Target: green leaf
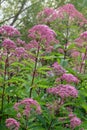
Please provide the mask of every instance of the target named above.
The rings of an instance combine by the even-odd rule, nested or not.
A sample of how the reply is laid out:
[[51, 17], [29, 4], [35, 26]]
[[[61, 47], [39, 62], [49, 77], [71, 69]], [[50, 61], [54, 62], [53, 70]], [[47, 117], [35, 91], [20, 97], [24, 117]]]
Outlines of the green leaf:
[[63, 60], [65, 59], [61, 59], [61, 63], [60, 63], [63, 67], [67, 67], [68, 63], [68, 60], [67, 59]]

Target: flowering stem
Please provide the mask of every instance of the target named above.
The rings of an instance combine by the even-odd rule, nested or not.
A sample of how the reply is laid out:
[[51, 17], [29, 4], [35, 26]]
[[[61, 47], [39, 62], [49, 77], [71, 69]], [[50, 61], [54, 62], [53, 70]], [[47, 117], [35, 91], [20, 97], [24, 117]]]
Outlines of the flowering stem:
[[66, 41], [65, 45], [64, 52], [64, 61], [66, 59], [67, 49], [68, 38], [69, 32], [69, 27], [68, 22], [67, 20], [66, 27], [67, 25], [66, 32], [66, 38], [65, 43]]
[[82, 71], [82, 69], [87, 55], [87, 46], [85, 52], [83, 59], [81, 63], [80, 70], [80, 74]]
[[[2, 97], [1, 110], [2, 114], [3, 112], [4, 103], [5, 91], [5, 82], [3, 86]], [[8, 53], [7, 51], [7, 56], [5, 61], [5, 65], [4, 78], [4, 83], [6, 79], [7, 70], [8, 64]]]
[[36, 71], [38, 60], [39, 53], [40, 47], [39, 45], [38, 45], [36, 57], [35, 62], [35, 66], [34, 67], [32, 79], [30, 91], [29, 96], [30, 98], [32, 96], [32, 92], [33, 88], [32, 85], [33, 87], [35, 77]]

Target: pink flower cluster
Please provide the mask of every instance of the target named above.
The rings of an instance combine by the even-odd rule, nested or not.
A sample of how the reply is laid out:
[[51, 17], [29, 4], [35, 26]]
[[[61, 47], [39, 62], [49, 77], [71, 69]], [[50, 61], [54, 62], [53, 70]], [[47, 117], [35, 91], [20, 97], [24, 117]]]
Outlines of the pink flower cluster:
[[56, 35], [54, 31], [48, 27], [49, 26], [38, 24], [40, 25], [36, 25], [33, 27], [28, 31], [29, 33], [29, 35], [28, 36], [33, 39], [34, 44], [36, 40], [36, 43], [41, 44], [39, 45], [43, 47], [44, 45], [45, 47], [45, 49], [50, 47], [51, 45], [51, 48], [53, 43], [58, 43], [58, 42], [55, 38]]
[[69, 83], [79, 83], [79, 82], [78, 78], [71, 74], [64, 73], [61, 78], [63, 80], [64, 80]]
[[79, 47], [84, 47], [86, 45], [87, 47], [86, 43], [87, 39], [87, 31], [86, 31], [82, 33], [81, 33], [79, 37], [76, 39], [75, 40], [76, 45]]
[[74, 128], [81, 125], [81, 123], [82, 123], [80, 119], [76, 117], [73, 113], [71, 113], [69, 114], [70, 122], [70, 127], [73, 128]]
[[85, 39], [83, 40], [87, 41], [87, 31], [83, 32], [80, 36], [80, 38]]
[[29, 35], [28, 36], [35, 39], [43, 39], [49, 42], [52, 42], [50, 41], [54, 40], [54, 36], [56, 36], [55, 32], [46, 25], [38, 24], [40, 25], [36, 25], [33, 27], [28, 31], [29, 33]]
[[80, 52], [75, 50], [75, 52], [74, 50], [71, 54], [71, 57], [76, 58], [80, 56]]
[[44, 15], [48, 16], [52, 14], [54, 11], [54, 9], [52, 8], [45, 8], [44, 11]]
[[42, 22], [47, 23], [48, 23], [56, 19], [57, 15], [57, 11], [52, 8], [45, 8], [44, 10], [40, 12], [37, 16], [37, 19], [40, 21], [38, 22], [44, 23]]
[[76, 9], [73, 4], [67, 4], [63, 6], [58, 8], [57, 10], [59, 13], [59, 17], [60, 15], [63, 19], [65, 15], [68, 15], [72, 20], [74, 18], [87, 22], [87, 21], [81, 13], [77, 10]]
[[56, 62], [52, 65], [54, 73], [59, 76], [60, 75], [64, 74], [66, 72], [64, 68], [63, 70], [63, 67]]
[[61, 19], [68, 18], [71, 20], [75, 20], [74, 19], [78, 20], [78, 22], [82, 25], [85, 23], [87, 23], [87, 21], [83, 15], [82, 16], [82, 12], [81, 14], [78, 10], [77, 11], [73, 4], [68, 4], [64, 5], [56, 9], [48, 8], [44, 9], [43, 11], [38, 14], [37, 18], [38, 18], [40, 22], [43, 22], [48, 23], [53, 21], [57, 19]]
[[33, 49], [38, 48], [38, 42], [35, 40], [30, 41], [29, 43], [25, 45], [26, 50], [29, 50]]
[[19, 58], [24, 57], [26, 58], [28, 55], [26, 51], [23, 47], [16, 47], [14, 54], [16, 56]]
[[54, 13], [54, 9], [52, 8], [47, 8], [49, 7], [46, 8], [37, 15], [41, 15], [40, 16], [42, 15], [47, 16], [47, 17], [53, 14]]
[[9, 130], [15, 129], [13, 130], [18, 130], [20, 126], [19, 122], [16, 121], [16, 120], [12, 118], [8, 118], [7, 120], [6, 118], [6, 124], [7, 128], [11, 129]]
[[21, 40], [22, 39], [17, 38], [17, 46], [22, 46], [26, 45], [25, 41]]
[[[17, 56], [19, 58], [24, 57], [25, 59], [28, 55], [25, 50], [26, 43], [24, 42], [26, 41], [22, 41], [22, 40], [18, 38], [16, 42], [15, 40], [15, 42], [11, 40], [8, 38], [4, 37], [4, 39], [2, 43], [2, 47], [3, 47], [6, 54], [8, 53], [5, 51], [10, 50], [14, 50], [12, 53], [12, 55]], [[11, 36], [15, 36], [15, 35], [20, 33], [16, 30], [18, 29], [13, 28], [15, 27], [5, 25], [1, 27], [0, 28], [2, 31], [0, 32], [4, 32], [0, 34], [2, 34], [9, 37]]]
[[[37, 101], [30, 98], [27, 98], [23, 100], [18, 103], [17, 102], [14, 106], [14, 109], [17, 111], [19, 111], [21, 105], [21, 108], [23, 105], [24, 110], [23, 111], [23, 115], [27, 116], [28, 117], [30, 113], [30, 110], [31, 112], [32, 108], [36, 108], [36, 113], [40, 114], [41, 112], [41, 108]], [[19, 114], [21, 115], [20, 112]]]
[[9, 39], [5, 39], [2, 44], [2, 46], [6, 48], [7, 49], [14, 49], [16, 47], [15, 43], [11, 40]]
[[74, 98], [78, 96], [78, 92], [75, 87], [74, 87], [70, 85], [66, 85], [60, 84], [59, 86], [51, 88], [48, 88], [47, 91], [49, 93], [51, 93], [55, 95], [59, 95], [60, 97], [64, 99], [65, 98], [69, 97], [73, 97]]
[[5, 35], [3, 36], [8, 36], [12, 37], [13, 36], [20, 35], [20, 33], [17, 29], [12, 26], [7, 25], [3, 25], [5, 26], [0, 27], [0, 34]]
[[64, 54], [64, 50], [62, 48], [58, 48], [58, 53]]
[[84, 46], [83, 42], [85, 41], [83, 39], [79, 37], [80, 38], [75, 39], [75, 42], [76, 46], [82, 48]]

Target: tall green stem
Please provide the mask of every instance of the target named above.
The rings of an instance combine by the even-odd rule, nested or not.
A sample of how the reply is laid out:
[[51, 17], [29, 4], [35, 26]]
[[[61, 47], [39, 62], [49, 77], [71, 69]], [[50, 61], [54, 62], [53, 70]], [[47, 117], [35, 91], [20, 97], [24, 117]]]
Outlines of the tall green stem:
[[64, 61], [66, 59], [67, 49], [68, 40], [70, 39], [68, 39], [69, 33], [69, 21], [67, 21], [66, 26], [67, 26], [66, 29], [66, 39], [65, 40], [66, 44], [65, 42], [64, 54]]
[[1, 113], [3, 113], [4, 106], [4, 102], [5, 92], [5, 84], [7, 72], [7, 68], [9, 67], [9, 61], [8, 57], [9, 51], [7, 49], [7, 56], [5, 62], [4, 77], [4, 81], [2, 93], [2, 98], [1, 109]]
[[30, 98], [32, 95], [32, 93], [34, 81], [36, 72], [37, 67], [38, 59], [40, 48], [40, 46], [38, 45], [36, 57], [35, 62], [33, 73], [31, 85], [29, 96]]
[[80, 72], [81, 74], [84, 64], [87, 54], [87, 46], [85, 52], [83, 59], [81, 63], [80, 70]]

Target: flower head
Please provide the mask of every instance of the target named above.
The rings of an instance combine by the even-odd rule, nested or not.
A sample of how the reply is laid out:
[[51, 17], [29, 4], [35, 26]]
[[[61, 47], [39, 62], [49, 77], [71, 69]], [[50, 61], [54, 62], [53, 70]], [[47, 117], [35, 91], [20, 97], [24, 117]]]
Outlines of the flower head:
[[[29, 35], [28, 35], [31, 39], [32, 37], [33, 42], [32, 43], [34, 42], [35, 45], [35, 42], [39, 44], [38, 45], [43, 46], [41, 47], [45, 47], [45, 49], [51, 46], [52, 46], [53, 43], [58, 43], [58, 42], [55, 38], [56, 35], [54, 31], [48, 27], [49, 26], [38, 24], [40, 25], [36, 25], [30, 29], [29, 29], [28, 33], [29, 31]], [[35, 46], [37, 47], [37, 45]], [[52, 47], [51, 48], [52, 50]]]
[[83, 23], [87, 23], [87, 21], [83, 15], [82, 16], [82, 12], [81, 14], [78, 10], [77, 11], [73, 4], [69, 4], [71, 3], [67, 4], [66, 4], [62, 6], [57, 9], [58, 13], [58, 17], [63, 19], [63, 18], [67, 17], [71, 20], [72, 20], [76, 19], [82, 26]]
[[20, 35], [20, 33], [17, 29], [12, 26], [7, 25], [3, 25], [5, 26], [0, 27], [0, 34], [7, 36], [11, 36], [10, 37], [17, 35]]
[[14, 49], [16, 47], [15, 43], [11, 40], [9, 39], [5, 39], [2, 44], [3, 47], [7, 49]]
[[9, 119], [6, 119], [6, 124], [7, 128], [9, 128], [11, 130], [13, 129], [18, 130], [20, 125], [19, 122], [18, 123], [15, 119], [11, 118], [7, 118]]
[[70, 83], [74, 82], [75, 83], [79, 83], [79, 82], [78, 78], [71, 74], [68, 74], [64, 73], [61, 78], [61, 79], [66, 81], [66, 82]]
[[86, 44], [87, 38], [87, 31], [86, 31], [82, 33], [81, 33], [79, 37], [76, 39], [75, 40], [76, 46], [80, 47], [81, 48], [85, 46], [87, 46], [87, 42]]
[[64, 85], [62, 84], [56, 87], [50, 88], [47, 89], [48, 94], [49, 93], [51, 93], [55, 95], [59, 95], [60, 97], [64, 99], [65, 98], [69, 97], [73, 97], [74, 98], [78, 96], [78, 92], [75, 87], [74, 87], [70, 85]]
[[81, 13], [76, 9], [74, 5], [69, 3], [70, 4], [66, 4], [56, 9], [50, 8], [46, 8], [37, 15], [37, 20], [38, 18], [40, 23], [41, 23], [45, 22], [43, 23], [48, 23], [48, 24], [53, 21], [57, 19], [59, 20], [60, 18], [60, 20], [63, 19], [68, 18], [70, 21], [77, 20], [78, 24], [79, 22], [81, 26], [82, 25], [85, 23], [87, 23], [87, 22], [86, 18], [81, 14], [83, 13]]
[[26, 50], [29, 50], [33, 49], [38, 48], [38, 42], [36, 40], [32, 40], [32, 41], [29, 42], [31, 43], [26, 44], [25, 47]]
[[18, 46], [22, 46], [26, 45], [25, 41], [21, 40], [22, 39], [17, 38], [17, 44]]
[[80, 38], [85, 39], [83, 40], [87, 40], [87, 31], [86, 31], [82, 33], [81, 32]]
[[18, 103], [17, 102], [14, 106], [14, 108], [17, 112], [18, 110], [19, 112], [20, 106], [23, 106], [24, 110], [23, 111], [23, 115], [28, 116], [29, 116], [30, 111], [34, 108], [36, 108], [36, 111], [39, 115], [41, 112], [41, 108], [37, 101], [32, 99], [33, 98], [27, 98], [23, 100]]
[[46, 8], [40, 12], [37, 16], [38, 21], [41, 23], [44, 23], [42, 22], [47, 23], [51, 22], [56, 19], [57, 15], [57, 11], [55, 9], [51, 8]]
[[70, 127], [73, 128], [74, 128], [81, 125], [82, 122], [81, 122], [80, 118], [76, 117], [77, 116], [72, 113], [69, 114], [70, 122]]
[[64, 68], [56, 62], [52, 65], [54, 73], [57, 75], [61, 75], [65, 73], [66, 72]]
[[14, 55], [18, 57], [19, 58], [23, 57], [27, 57], [28, 56], [25, 49], [22, 47], [19, 47], [15, 48], [15, 50]]
[[71, 57], [76, 58], [80, 56], [80, 52], [78, 51], [74, 51], [71, 53]]

